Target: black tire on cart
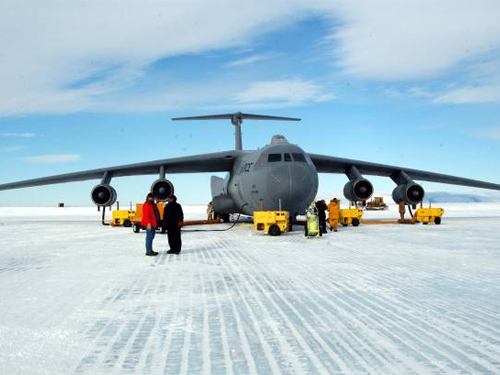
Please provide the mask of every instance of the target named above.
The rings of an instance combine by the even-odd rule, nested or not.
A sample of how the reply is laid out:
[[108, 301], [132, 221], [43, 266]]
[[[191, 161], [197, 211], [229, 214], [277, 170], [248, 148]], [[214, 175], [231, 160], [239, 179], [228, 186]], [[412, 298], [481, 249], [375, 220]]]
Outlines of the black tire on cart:
[[441, 217], [436, 217], [434, 218], [434, 222], [436, 225], [440, 225], [441, 223]]
[[221, 217], [222, 217], [222, 221], [225, 223], [229, 223], [230, 221], [230, 214], [222, 214]]
[[135, 233], [139, 233], [141, 229], [141, 228], [140, 224], [135, 224], [133, 227], [133, 232]]
[[278, 225], [274, 224], [270, 226], [268, 233], [271, 236], [279, 236], [281, 233], [281, 231]]
[[355, 218], [353, 218], [352, 222], [352, 226], [356, 227], [359, 226], [360, 222], [359, 219]]
[[423, 225], [428, 225], [428, 222], [422, 222]]
[[128, 228], [132, 226], [132, 224], [130, 220], [129, 219], [125, 219], [123, 223], [123, 226]]

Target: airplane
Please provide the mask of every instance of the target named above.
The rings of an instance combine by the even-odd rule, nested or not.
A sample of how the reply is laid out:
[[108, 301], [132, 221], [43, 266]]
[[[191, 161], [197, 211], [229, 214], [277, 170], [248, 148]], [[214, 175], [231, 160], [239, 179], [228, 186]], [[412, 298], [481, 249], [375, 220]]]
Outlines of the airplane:
[[426, 171], [331, 156], [308, 153], [297, 145], [289, 143], [283, 135], [276, 135], [272, 137], [270, 144], [257, 150], [243, 150], [241, 128], [243, 120], [266, 120], [301, 121], [299, 118], [269, 116], [236, 112], [238, 113], [174, 118], [173, 121], [190, 120], [214, 120], [229, 119], [235, 128], [235, 149], [221, 152], [152, 161], [97, 169], [8, 183], [0, 185], [0, 190], [5, 190], [96, 179], [101, 181], [91, 190], [91, 199], [96, 206], [110, 207], [117, 201], [117, 192], [111, 185], [111, 180], [117, 177], [158, 174], [158, 179], [153, 182], [150, 189], [157, 199], [164, 200], [174, 192], [174, 184], [167, 178], [167, 174], [207, 172], [227, 172], [225, 179], [211, 175], [211, 189], [214, 212], [222, 215], [225, 221], [229, 221], [229, 214], [238, 213], [250, 215], [259, 210], [288, 210], [292, 217], [303, 213], [315, 198], [318, 190], [318, 173], [328, 173], [345, 174], [348, 180], [343, 190], [345, 198], [353, 203], [369, 200], [374, 190], [371, 182], [364, 175], [384, 176], [392, 179], [396, 185], [392, 193], [393, 200], [397, 203], [404, 202], [408, 205], [415, 205], [423, 200], [426, 191], [414, 180], [427, 181], [496, 190], [500, 190], [500, 184], [458, 177]]

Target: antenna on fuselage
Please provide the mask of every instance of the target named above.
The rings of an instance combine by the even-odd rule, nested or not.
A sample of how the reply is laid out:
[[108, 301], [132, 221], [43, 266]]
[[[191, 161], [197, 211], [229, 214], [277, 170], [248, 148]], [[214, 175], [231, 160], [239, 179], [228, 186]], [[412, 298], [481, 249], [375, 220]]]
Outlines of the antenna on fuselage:
[[253, 114], [249, 114], [238, 112], [231, 114], [226, 114], [208, 115], [200, 116], [184, 117], [172, 118], [173, 121], [186, 120], [214, 120], [229, 119], [235, 127], [235, 150], [242, 150], [242, 139], [241, 126], [243, 119], [256, 120], [262, 120], [285, 121], [301, 121], [301, 119], [299, 118], [283, 117]]

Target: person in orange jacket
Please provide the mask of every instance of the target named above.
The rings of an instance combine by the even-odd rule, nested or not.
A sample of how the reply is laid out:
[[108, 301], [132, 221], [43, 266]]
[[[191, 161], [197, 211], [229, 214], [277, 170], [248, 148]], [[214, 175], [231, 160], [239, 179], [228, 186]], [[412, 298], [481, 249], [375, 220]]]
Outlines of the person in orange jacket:
[[141, 226], [146, 229], [146, 238], [145, 242], [146, 252], [146, 256], [154, 256], [158, 255], [158, 252], [153, 251], [153, 241], [155, 237], [156, 230], [160, 221], [160, 215], [157, 206], [155, 202], [155, 198], [153, 194], [149, 193], [143, 206], [143, 214], [141, 222]]
[[335, 232], [338, 232], [338, 223], [340, 219], [340, 201], [335, 198], [333, 199], [332, 199], [328, 205], [328, 212], [329, 214], [328, 219], [329, 225], [331, 230]]

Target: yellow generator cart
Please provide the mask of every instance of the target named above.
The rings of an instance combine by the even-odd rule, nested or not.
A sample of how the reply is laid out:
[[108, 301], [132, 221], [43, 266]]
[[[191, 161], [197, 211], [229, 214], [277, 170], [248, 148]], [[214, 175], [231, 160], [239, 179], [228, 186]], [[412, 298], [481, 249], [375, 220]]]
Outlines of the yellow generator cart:
[[113, 226], [119, 226], [130, 227], [132, 226], [132, 222], [134, 218], [136, 215], [135, 211], [131, 210], [115, 210], [112, 214], [113, 218], [111, 224]]
[[426, 225], [426, 224], [434, 222], [437, 225], [441, 224], [441, 219], [444, 214], [444, 209], [440, 208], [420, 208], [415, 212], [414, 217], [414, 219], [419, 222]]
[[340, 220], [339, 220], [342, 226], [346, 226], [351, 225], [355, 227], [356, 227], [360, 224], [363, 214], [363, 210], [361, 209], [355, 208], [351, 209], [341, 209], [340, 212]]
[[253, 215], [254, 223], [255, 230], [258, 231], [267, 233], [272, 236], [278, 236], [282, 233], [290, 230], [289, 211], [255, 211]]

